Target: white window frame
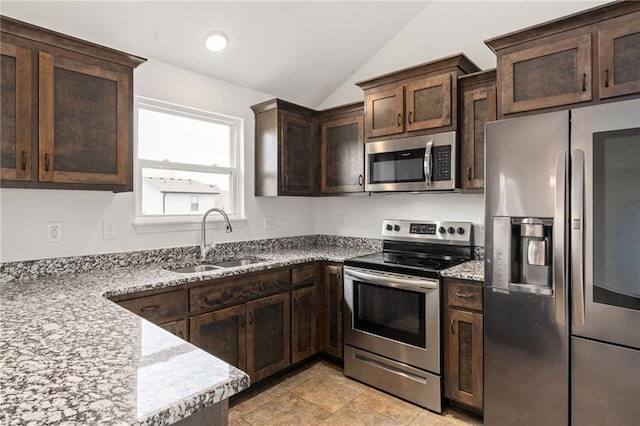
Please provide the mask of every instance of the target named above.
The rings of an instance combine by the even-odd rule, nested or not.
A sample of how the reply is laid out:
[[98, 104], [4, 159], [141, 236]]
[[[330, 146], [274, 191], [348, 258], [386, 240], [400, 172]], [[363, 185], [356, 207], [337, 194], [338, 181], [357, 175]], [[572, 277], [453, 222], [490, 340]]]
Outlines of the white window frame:
[[[134, 170], [135, 217], [134, 224], [137, 232], [158, 232], [176, 230], [190, 230], [199, 229], [201, 214], [163, 215], [142, 215], [142, 168], [149, 168], [225, 174], [230, 174], [230, 199], [234, 212], [228, 215], [231, 221], [238, 225], [246, 224], [244, 213], [244, 187], [243, 183], [244, 175], [242, 167], [243, 149], [243, 138], [244, 120], [238, 118], [170, 103], [140, 96], [135, 96], [135, 108]], [[230, 167], [216, 165], [210, 166], [141, 159], [138, 156], [138, 112], [140, 108], [180, 116], [202, 120], [229, 126], [231, 130]], [[222, 218], [216, 215], [209, 219], [207, 223], [219, 224], [213, 228], [221, 227], [223, 222]]]

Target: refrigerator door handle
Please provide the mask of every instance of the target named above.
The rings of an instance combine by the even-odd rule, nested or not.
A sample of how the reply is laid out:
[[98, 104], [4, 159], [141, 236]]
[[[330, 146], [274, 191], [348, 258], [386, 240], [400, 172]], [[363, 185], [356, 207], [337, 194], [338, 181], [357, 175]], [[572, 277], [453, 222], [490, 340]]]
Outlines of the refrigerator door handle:
[[578, 149], [574, 149], [572, 157], [572, 179], [571, 222], [571, 257], [572, 287], [573, 323], [574, 327], [580, 327], [585, 325], [584, 279], [584, 172], [584, 151]]
[[560, 324], [566, 324], [565, 277], [565, 229], [566, 207], [566, 171], [567, 155], [566, 151], [559, 151], [556, 156], [556, 174], [555, 178], [556, 186], [554, 206], [553, 231], [553, 272], [555, 284], [555, 301], [556, 321]]

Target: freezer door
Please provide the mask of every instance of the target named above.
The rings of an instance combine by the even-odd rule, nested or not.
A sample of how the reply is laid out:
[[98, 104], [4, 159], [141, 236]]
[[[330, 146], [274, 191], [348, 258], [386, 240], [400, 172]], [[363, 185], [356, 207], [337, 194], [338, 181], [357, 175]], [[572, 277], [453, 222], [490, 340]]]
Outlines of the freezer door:
[[640, 247], [640, 100], [631, 100], [572, 110], [571, 138], [572, 172], [571, 179], [572, 191], [570, 232], [571, 236], [572, 303], [573, 335], [585, 337], [640, 349]]

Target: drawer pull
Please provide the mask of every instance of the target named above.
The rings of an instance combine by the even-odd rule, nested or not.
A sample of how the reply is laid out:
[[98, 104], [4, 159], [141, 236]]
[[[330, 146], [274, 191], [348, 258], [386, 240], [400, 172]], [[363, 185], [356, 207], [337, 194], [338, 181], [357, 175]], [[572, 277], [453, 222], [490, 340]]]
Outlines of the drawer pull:
[[456, 292], [455, 294], [457, 297], [469, 299], [474, 297], [473, 296], [472, 294], [465, 293], [467, 294], [463, 293]]
[[157, 304], [155, 305], [151, 305], [142, 307], [141, 310], [143, 312], [151, 311], [155, 311], [159, 309], [160, 307], [161, 306]]
[[215, 306], [217, 304], [215, 300], [210, 300], [208, 296], [206, 296], [203, 298], [203, 302], [208, 305], [211, 306]]

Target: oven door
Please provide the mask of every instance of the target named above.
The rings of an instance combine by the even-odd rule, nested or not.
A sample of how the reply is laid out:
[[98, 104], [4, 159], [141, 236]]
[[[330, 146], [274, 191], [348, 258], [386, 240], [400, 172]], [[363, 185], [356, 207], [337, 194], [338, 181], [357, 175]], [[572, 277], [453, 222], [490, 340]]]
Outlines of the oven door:
[[405, 191], [454, 190], [457, 184], [456, 175], [456, 131], [384, 141], [370, 142], [366, 144], [365, 149], [366, 158], [365, 165], [365, 191], [379, 192], [392, 191]]
[[435, 373], [440, 373], [440, 300], [438, 280], [350, 267], [344, 267], [344, 297], [345, 303], [344, 326], [344, 336], [345, 344], [372, 352]]

